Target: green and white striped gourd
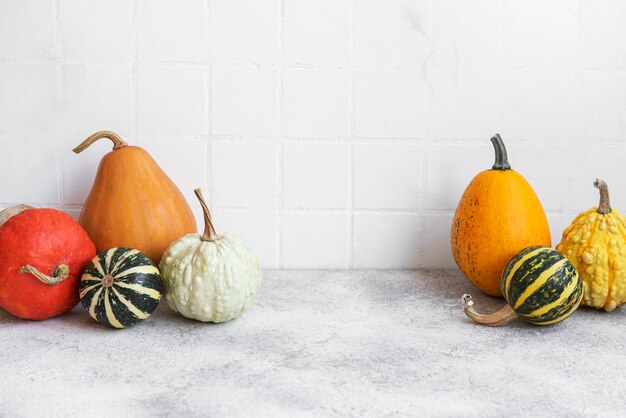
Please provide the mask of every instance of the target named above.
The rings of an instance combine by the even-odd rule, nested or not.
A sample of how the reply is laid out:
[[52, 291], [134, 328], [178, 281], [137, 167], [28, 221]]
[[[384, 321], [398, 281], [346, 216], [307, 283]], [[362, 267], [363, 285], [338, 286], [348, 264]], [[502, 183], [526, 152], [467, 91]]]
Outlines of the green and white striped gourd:
[[80, 298], [82, 304], [92, 318], [99, 322], [114, 328], [125, 328], [133, 325], [140, 321], [149, 317], [155, 310], [161, 298], [162, 290], [162, 283], [159, 270], [146, 255], [137, 250], [128, 248], [113, 248], [101, 252], [88, 264], [82, 275], [80, 286]]
[[491, 315], [478, 314], [472, 307], [473, 303], [471, 296], [464, 295], [463, 300], [465, 312], [473, 320], [484, 325], [496, 326], [501, 325], [518, 316], [533, 324], [540, 325], [549, 325], [562, 321], [571, 315], [577, 308], [582, 300], [583, 290], [582, 281], [575, 267], [559, 252], [549, 247], [541, 246], [533, 246], [523, 250], [510, 260], [503, 271], [501, 283], [501, 288], [508, 305]]

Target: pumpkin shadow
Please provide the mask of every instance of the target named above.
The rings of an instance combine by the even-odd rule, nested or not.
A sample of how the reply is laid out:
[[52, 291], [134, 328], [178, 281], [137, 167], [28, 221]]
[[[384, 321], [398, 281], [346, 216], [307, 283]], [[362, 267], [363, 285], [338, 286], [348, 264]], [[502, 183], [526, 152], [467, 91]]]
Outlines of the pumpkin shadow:
[[45, 322], [51, 326], [58, 322], [63, 324], [83, 328], [90, 328], [94, 329], [101, 328], [102, 325], [93, 320], [84, 310], [80, 304], [68, 312], [54, 317], [43, 320], [35, 320], [19, 318], [14, 316], [4, 309], [0, 309], [0, 326], [4, 325], [37, 326]]
[[468, 281], [459, 270], [418, 270], [414, 272], [414, 285], [418, 287], [420, 292], [430, 297], [437, 297], [443, 301], [461, 303], [461, 299], [464, 294], [471, 294], [476, 303], [484, 306], [487, 310], [494, 311], [501, 308], [506, 303], [503, 297], [495, 297], [484, 294]]
[[21, 323], [34, 322], [38, 322], [40, 321], [35, 321], [24, 319], [18, 318], [14, 316], [7, 311], [1, 308], [0, 309], [0, 325], [16, 324]]
[[170, 324], [190, 326], [195, 326], [195, 328], [202, 327], [223, 327], [236, 322], [240, 318], [235, 318], [229, 321], [218, 323], [200, 321], [186, 317], [170, 308], [164, 301], [161, 301], [152, 316], [160, 323], [165, 324]]
[[113, 328], [111, 328], [94, 320], [84, 309], [80, 304], [69, 312], [59, 317], [61, 319], [68, 324], [74, 327], [79, 328], [95, 330], [116, 330]]
[[[413, 272], [414, 279], [413, 283], [416, 292], [420, 292], [424, 297], [433, 300], [437, 300], [446, 305], [458, 307], [458, 319], [469, 325], [478, 326], [463, 313], [461, 299], [464, 294], [470, 294], [474, 301], [476, 309], [480, 312], [486, 314], [490, 314], [499, 310], [507, 304], [503, 297], [497, 297], [486, 295], [468, 281], [459, 270], [417, 270]], [[512, 321], [501, 327], [506, 329], [537, 327], [520, 318]]]

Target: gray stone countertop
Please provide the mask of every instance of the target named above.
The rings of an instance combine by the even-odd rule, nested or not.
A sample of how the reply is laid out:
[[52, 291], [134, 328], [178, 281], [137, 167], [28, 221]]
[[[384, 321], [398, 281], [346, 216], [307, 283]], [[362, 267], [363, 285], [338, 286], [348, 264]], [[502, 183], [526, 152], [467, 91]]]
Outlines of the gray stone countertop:
[[608, 314], [582, 308], [566, 321], [551, 327], [537, 327], [518, 320], [498, 329], [473, 325], [463, 314], [459, 300], [463, 292], [473, 292], [479, 309], [492, 312], [504, 302], [480, 295], [456, 272], [433, 271], [267, 271], [257, 301], [242, 318], [223, 324], [205, 324], [182, 318], [163, 303], [151, 318], [127, 330], [106, 329], [92, 320], [80, 305], [64, 316], [41, 322], [19, 320], [0, 310], [0, 417], [79, 416], [185, 416], [464, 416], [613, 416], [626, 415], [626, 307]]

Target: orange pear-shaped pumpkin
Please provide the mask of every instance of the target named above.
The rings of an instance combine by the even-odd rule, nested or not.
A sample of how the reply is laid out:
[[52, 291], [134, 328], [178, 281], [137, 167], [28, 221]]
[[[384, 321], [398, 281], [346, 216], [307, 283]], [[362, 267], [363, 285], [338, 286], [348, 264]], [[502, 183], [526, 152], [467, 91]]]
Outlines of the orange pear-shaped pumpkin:
[[524, 177], [512, 169], [509, 164], [505, 147], [500, 136], [496, 134], [491, 140], [495, 148], [496, 160], [491, 170], [481, 172], [474, 178], [466, 189], [458, 205], [453, 221], [451, 233], [451, 246], [454, 259], [468, 280], [484, 293], [494, 296], [502, 296], [501, 285], [502, 272], [509, 260], [519, 252], [528, 247], [538, 245], [551, 247], [551, 239], [549, 225], [543, 208], [536, 194]]
[[72, 151], [79, 154], [97, 140], [103, 138], [108, 138], [114, 143], [113, 150], [104, 156], [100, 162], [93, 185], [80, 213], [79, 222], [87, 232], [95, 244], [98, 252], [115, 247], [127, 247], [141, 251], [158, 264], [163, 253], [172, 242], [187, 234], [196, 232], [196, 224], [194, 216], [182, 193], [145, 150], [136, 146], [130, 146], [113, 132], [101, 131], [90, 136]]

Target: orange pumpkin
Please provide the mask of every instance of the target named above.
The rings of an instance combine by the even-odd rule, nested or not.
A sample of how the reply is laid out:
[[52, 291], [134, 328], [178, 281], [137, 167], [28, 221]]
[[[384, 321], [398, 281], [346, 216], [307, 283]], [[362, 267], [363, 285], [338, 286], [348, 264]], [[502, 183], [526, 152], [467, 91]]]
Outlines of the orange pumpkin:
[[451, 247], [455, 261], [468, 280], [484, 293], [494, 296], [502, 296], [501, 287], [501, 278], [503, 270], [509, 260], [523, 249], [537, 245], [551, 247], [551, 238], [548, 221], [540, 201], [526, 179], [510, 167], [505, 147], [500, 136], [496, 135], [491, 140], [495, 149], [496, 161], [492, 169], [479, 173], [470, 183], [460, 200], [453, 221], [451, 233]]
[[93, 185], [80, 213], [79, 222], [87, 232], [95, 244], [98, 252], [115, 247], [125, 247], [137, 249], [145, 254], [158, 264], [163, 253], [172, 242], [187, 234], [196, 232], [196, 222], [193, 214], [182, 193], [145, 150], [136, 146], [130, 146], [117, 135], [108, 131], [101, 131], [90, 136], [72, 151], [80, 153], [100, 138], [108, 138], [114, 143], [113, 150], [104, 156], [99, 165]]

